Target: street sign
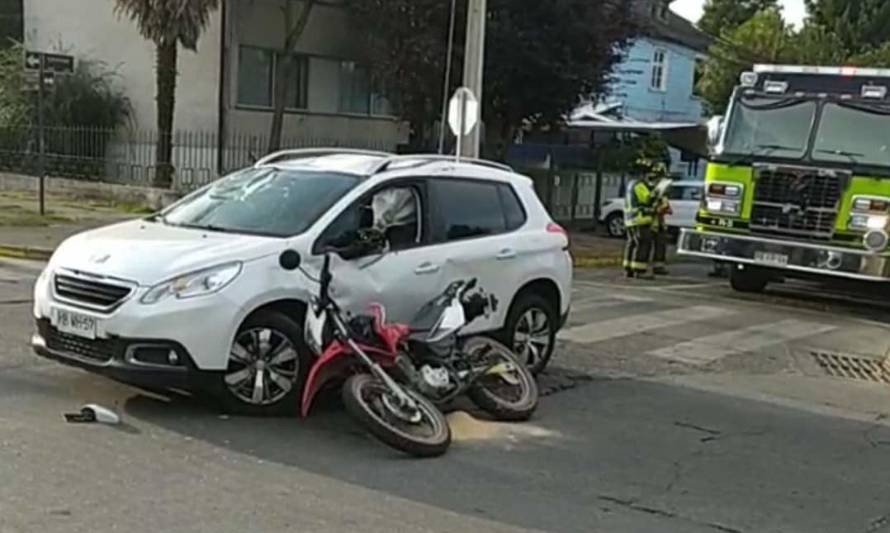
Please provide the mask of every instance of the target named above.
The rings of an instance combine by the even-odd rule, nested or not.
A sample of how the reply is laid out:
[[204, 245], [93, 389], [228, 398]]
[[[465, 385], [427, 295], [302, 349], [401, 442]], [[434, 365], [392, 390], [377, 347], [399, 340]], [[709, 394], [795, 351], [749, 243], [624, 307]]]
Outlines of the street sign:
[[461, 137], [468, 135], [478, 123], [479, 117], [479, 103], [472, 91], [466, 87], [462, 87], [457, 89], [449, 104], [448, 122], [452, 131], [456, 136]]
[[44, 53], [44, 70], [57, 73], [72, 73], [74, 70], [74, 66], [75, 60], [73, 56], [60, 54]]
[[40, 52], [26, 51], [25, 54], [25, 68], [28, 70], [39, 70], [41, 63], [42, 59], [42, 55]]
[[29, 50], [25, 52], [25, 57], [24, 61], [26, 70], [40, 70], [42, 65], [42, 70], [49, 72], [64, 74], [73, 72], [75, 60], [73, 56], [61, 54], [46, 53]]

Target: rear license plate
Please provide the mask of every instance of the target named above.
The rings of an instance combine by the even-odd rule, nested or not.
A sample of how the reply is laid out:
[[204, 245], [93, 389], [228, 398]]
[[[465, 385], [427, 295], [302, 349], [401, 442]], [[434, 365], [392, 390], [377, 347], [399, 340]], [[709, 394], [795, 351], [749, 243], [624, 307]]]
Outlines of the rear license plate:
[[62, 309], [54, 308], [52, 312], [52, 323], [59, 332], [89, 339], [96, 339], [97, 319], [91, 316]]
[[754, 259], [757, 263], [770, 266], [783, 267], [787, 266], [788, 262], [788, 255], [769, 252], [755, 252]]

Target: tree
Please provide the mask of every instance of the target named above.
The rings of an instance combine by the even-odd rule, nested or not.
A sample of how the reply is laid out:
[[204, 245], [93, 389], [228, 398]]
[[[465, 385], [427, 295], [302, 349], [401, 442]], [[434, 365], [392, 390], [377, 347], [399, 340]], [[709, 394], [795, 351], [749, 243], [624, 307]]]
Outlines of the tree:
[[[317, 0], [287, 0], [282, 8], [285, 38], [277, 56], [275, 77], [273, 117], [270, 130], [268, 152], [280, 150], [284, 111], [291, 82], [299, 64], [294, 57], [297, 45], [308, 23], [309, 19]], [[297, 15], [296, 7], [298, 3], [304, 4]]]
[[158, 138], [156, 148], [156, 167], [155, 186], [168, 187], [172, 184], [173, 170], [172, 161], [172, 136], [175, 104], [178, 46], [182, 45], [187, 50], [196, 51], [199, 38], [209, 23], [210, 15], [218, 6], [219, 0], [116, 0], [116, 13], [129, 17], [136, 25], [141, 35], [156, 45], [156, 93]]
[[699, 28], [711, 35], [719, 37], [725, 33], [733, 31], [750, 19], [757, 13], [766, 9], [777, 8], [777, 0], [706, 0], [702, 17], [698, 22]]
[[[393, 102], [399, 113], [410, 125], [410, 146], [416, 150], [429, 150], [434, 143], [432, 125], [439, 117], [445, 67], [450, 2], [439, 0], [350, 0], [349, 7], [352, 26], [361, 37], [360, 46], [365, 55], [364, 59], [372, 68], [372, 84]], [[455, 39], [457, 46], [455, 63], [459, 62], [463, 39], [459, 32]], [[465, 2], [458, 1], [457, 20], [465, 20]]]
[[[624, 46], [635, 31], [631, 20], [629, 3], [610, 0], [488, 0], [487, 42], [483, 105], [486, 139], [493, 155], [502, 157], [518, 128], [527, 123], [546, 125], [559, 120], [578, 103], [580, 98], [601, 92], [605, 89], [613, 65], [621, 59]], [[363, 47], [375, 72], [375, 78], [412, 126], [413, 141], [429, 145], [433, 123], [439, 118], [450, 3], [439, 0], [351, 0], [350, 7], [357, 33], [365, 37]], [[455, 71], [460, 73], [464, 40], [459, 33], [456, 38]], [[461, 10], [457, 20], [466, 19]]]
[[860, 54], [877, 47], [890, 40], [890, 3], [885, 0], [806, 0], [806, 4], [812, 23], [822, 26], [839, 38], [845, 50], [851, 54]]
[[790, 45], [793, 39], [793, 33], [777, 9], [767, 9], [756, 14], [749, 20], [734, 30], [728, 32], [710, 48], [698, 89], [704, 100], [708, 111], [714, 114], [723, 113], [742, 72], [750, 70], [754, 63], [774, 63], [781, 62], [789, 56]]

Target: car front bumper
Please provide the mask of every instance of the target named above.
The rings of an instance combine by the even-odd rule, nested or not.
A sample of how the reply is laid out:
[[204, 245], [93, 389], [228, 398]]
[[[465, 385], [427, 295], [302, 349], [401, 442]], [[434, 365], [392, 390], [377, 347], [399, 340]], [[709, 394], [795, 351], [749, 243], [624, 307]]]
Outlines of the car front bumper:
[[[132, 385], [153, 388], [193, 390], [202, 389], [210, 384], [205, 373], [200, 372], [189, 354], [180, 344], [170, 341], [115, 338], [101, 339], [84, 339], [60, 333], [45, 319], [37, 319], [36, 329], [31, 339], [31, 347], [37, 355], [71, 366], [102, 375]], [[146, 354], [161, 355], [152, 361], [144, 359]]]
[[[752, 265], [779, 270], [837, 277], [867, 281], [890, 281], [890, 257], [866, 251], [832, 246], [826, 243], [808, 243], [785, 241], [745, 235], [737, 235], [699, 230], [683, 229], [678, 244], [678, 254]], [[774, 258], [785, 258], [775, 262]]]

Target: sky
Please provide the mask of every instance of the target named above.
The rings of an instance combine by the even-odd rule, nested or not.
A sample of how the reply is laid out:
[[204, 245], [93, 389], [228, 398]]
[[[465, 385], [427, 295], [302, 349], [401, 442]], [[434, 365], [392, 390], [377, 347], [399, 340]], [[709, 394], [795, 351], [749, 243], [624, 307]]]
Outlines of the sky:
[[[675, 0], [671, 6], [672, 10], [694, 22], [701, 16], [702, 10], [705, 0]], [[805, 16], [805, 11], [804, 0], [779, 0], [783, 6], [785, 19], [798, 26], [801, 24]]]

